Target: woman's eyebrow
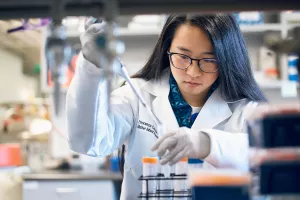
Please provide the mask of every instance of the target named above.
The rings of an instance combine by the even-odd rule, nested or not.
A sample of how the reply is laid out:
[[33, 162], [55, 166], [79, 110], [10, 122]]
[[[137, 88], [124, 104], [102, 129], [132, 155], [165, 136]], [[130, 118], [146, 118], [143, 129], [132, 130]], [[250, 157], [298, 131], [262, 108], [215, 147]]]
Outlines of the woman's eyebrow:
[[202, 52], [201, 54], [211, 55], [215, 55], [215, 53], [213, 52]]
[[177, 50], [178, 48], [179, 50], [187, 52], [192, 53], [192, 51], [186, 48], [181, 46], [177, 46]]
[[[192, 51], [186, 48], [181, 46], [177, 46], [177, 50], [178, 49], [182, 51], [192, 53]], [[203, 52], [200, 54], [209, 55], [215, 55], [215, 53], [213, 52], [207, 51], [209, 52]]]

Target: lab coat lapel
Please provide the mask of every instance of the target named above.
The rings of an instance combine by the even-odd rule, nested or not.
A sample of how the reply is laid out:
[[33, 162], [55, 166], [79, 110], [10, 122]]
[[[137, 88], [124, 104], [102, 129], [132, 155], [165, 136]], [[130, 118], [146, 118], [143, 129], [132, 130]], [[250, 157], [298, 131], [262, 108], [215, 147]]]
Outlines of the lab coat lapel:
[[175, 130], [180, 127], [179, 126], [176, 118], [168, 98], [168, 93], [170, 92], [167, 92], [167, 95], [163, 94], [161, 96], [157, 96], [153, 102], [153, 109], [155, 114], [163, 123], [165, 127], [165, 130], [170, 131]]
[[152, 108], [154, 113], [158, 118], [161, 122], [162, 121], [167, 131], [175, 130], [180, 127], [179, 126], [176, 118], [172, 108], [169, 101], [168, 97], [170, 89], [169, 82], [170, 72], [167, 71], [163, 76], [160, 81], [154, 82], [150, 81], [145, 85], [144, 85], [143, 89], [155, 96], [155, 98], [152, 103]]
[[220, 92], [219, 89], [216, 89], [206, 102], [202, 108], [195, 121], [192, 127], [192, 129], [209, 129], [214, 127], [231, 116], [232, 114], [227, 102], [221, 98]]

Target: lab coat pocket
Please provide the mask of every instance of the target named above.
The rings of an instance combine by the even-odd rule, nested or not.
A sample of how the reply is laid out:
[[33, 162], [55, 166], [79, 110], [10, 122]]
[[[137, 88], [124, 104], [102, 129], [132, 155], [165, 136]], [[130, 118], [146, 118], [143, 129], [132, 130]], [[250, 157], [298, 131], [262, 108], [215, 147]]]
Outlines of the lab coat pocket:
[[128, 159], [128, 167], [132, 174], [136, 179], [140, 178], [141, 175], [142, 177], [143, 167], [142, 158], [146, 156], [147, 157], [155, 157], [157, 156], [156, 152], [152, 152], [151, 149], [157, 140], [157, 139], [153, 134], [152, 132], [142, 129], [137, 129], [134, 138], [131, 149], [130, 148]]
[[125, 169], [131, 173], [135, 178], [137, 181], [142, 175], [143, 171], [143, 167], [142, 160], [143, 154], [139, 152], [143, 152], [143, 150], [140, 150], [140, 151], [133, 154], [128, 158], [128, 163], [127, 161], [128, 166]]
[[143, 167], [141, 162], [140, 164], [136, 164], [136, 165], [130, 167], [130, 170], [132, 174], [135, 178], [137, 180], [141, 177], [143, 172]]
[[124, 171], [127, 173], [129, 173], [134, 176], [135, 179], [137, 180], [141, 177], [142, 173], [142, 161], [138, 162], [138, 160], [133, 157], [135, 157], [134, 155], [132, 156], [133, 155], [129, 156], [126, 160], [124, 167]]
[[143, 174], [143, 165], [142, 161], [143, 157], [155, 157], [157, 156], [156, 153], [151, 151], [148, 145], [144, 145], [144, 147], [139, 149], [136, 149], [135, 153], [131, 155], [131, 156], [128, 161], [129, 161], [129, 165], [128, 168], [132, 174], [135, 178], [135, 179], [139, 179]]

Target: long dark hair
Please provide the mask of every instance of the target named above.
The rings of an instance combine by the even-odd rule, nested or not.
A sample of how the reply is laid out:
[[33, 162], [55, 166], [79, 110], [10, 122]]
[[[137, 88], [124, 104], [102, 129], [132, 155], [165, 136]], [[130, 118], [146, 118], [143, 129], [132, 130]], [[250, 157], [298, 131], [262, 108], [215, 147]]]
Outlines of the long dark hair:
[[152, 54], [144, 67], [132, 77], [137, 78], [141, 78], [146, 80], [159, 79], [166, 68], [169, 68], [169, 58], [167, 54], [177, 28], [181, 25], [187, 23], [191, 25], [196, 26], [206, 31], [213, 45], [216, 58], [218, 60], [219, 70], [218, 86], [224, 100], [233, 101], [246, 98], [252, 101], [266, 101], [264, 96], [254, 78], [252, 73], [247, 48], [243, 36], [234, 16], [230, 14], [218, 14], [209, 16], [195, 15], [170, 15], [167, 20]]

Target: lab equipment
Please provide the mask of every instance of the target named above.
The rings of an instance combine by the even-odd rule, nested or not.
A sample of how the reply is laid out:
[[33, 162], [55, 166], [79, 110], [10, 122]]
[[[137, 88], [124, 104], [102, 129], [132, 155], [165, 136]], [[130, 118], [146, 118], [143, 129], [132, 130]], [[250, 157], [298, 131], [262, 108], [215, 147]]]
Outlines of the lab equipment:
[[292, 81], [298, 81], [299, 79], [299, 77], [297, 68], [298, 62], [300, 65], [299, 61], [299, 57], [296, 55], [291, 54], [291, 55], [288, 56], [288, 72], [289, 80]]
[[[96, 55], [92, 54], [94, 58], [88, 60], [98, 67], [101, 68], [102, 72], [103, 83], [105, 86], [105, 93], [107, 93], [105, 101], [104, 100], [106, 110], [104, 112], [110, 113], [110, 94], [112, 90], [112, 80], [116, 72], [120, 72], [120, 63], [118, 58], [124, 51], [124, 43], [118, 40], [118, 36], [117, 26], [114, 22], [116, 17], [116, 12], [107, 12], [105, 20], [100, 18], [100, 19], [89, 17], [85, 25], [86, 33], [82, 36], [86, 35], [87, 40], [81, 37], [82, 47], [82, 52], [85, 57], [92, 57], [88, 54], [96, 53]], [[115, 0], [107, 5], [113, 10], [117, 9]], [[95, 26], [89, 27], [94, 24], [96, 24], [100, 26], [93, 25]]]
[[276, 53], [270, 49], [264, 46], [261, 46], [259, 50], [259, 67], [260, 69], [263, 73], [265, 79], [270, 80], [274, 80], [278, 79], [279, 73], [276, 63]]
[[58, 114], [60, 109], [61, 95], [61, 86], [66, 83], [66, 79], [64, 75], [66, 74], [70, 60], [72, 55], [72, 51], [71, 47], [67, 42], [67, 36], [65, 28], [62, 24], [62, 20], [53, 20], [49, 27], [49, 34], [46, 43], [45, 52], [46, 50], [47, 65], [49, 66], [54, 84], [54, 89], [53, 93], [55, 114]]
[[[175, 173], [174, 177], [187, 177], [188, 171], [188, 158], [184, 158], [179, 161], [179, 162], [175, 164]], [[182, 179], [176, 180], [175, 178], [174, 183], [174, 196], [176, 197], [177, 195], [181, 196], [186, 192], [188, 191], [187, 180], [188, 179]], [[185, 200], [190, 198], [187, 197], [182, 197], [178, 199], [180, 199]]]
[[267, 39], [266, 42], [269, 48], [276, 52], [277, 53], [284, 53], [289, 55], [293, 54], [292, 58], [290, 55], [289, 60], [289, 66], [291, 65], [291, 67], [289, 67], [289, 74], [293, 75], [292, 76], [288, 78], [292, 79], [296, 79], [295, 73], [299, 73], [300, 69], [300, 63], [295, 61], [297, 56], [299, 59], [300, 53], [300, 27], [296, 27], [292, 29], [291, 29], [290, 33], [291, 33], [289, 38], [283, 40], [273, 39]]
[[[138, 197], [144, 199], [171, 199], [169, 200], [176, 199], [191, 199], [191, 191], [187, 189], [181, 189], [183, 188], [187, 188], [187, 159], [183, 159], [181, 164], [176, 169], [176, 165], [158, 165], [158, 158], [154, 157], [143, 157], [143, 171], [143, 175], [138, 179], [143, 182], [142, 191]], [[173, 184], [177, 181], [177, 190], [176, 194], [174, 191], [175, 185]], [[176, 177], [176, 170], [178, 175]], [[146, 166], [145, 163], [149, 163]], [[150, 163], [154, 163], [151, 166]], [[144, 172], [144, 169], [146, 169], [146, 172]], [[149, 173], [150, 170], [153, 173]], [[184, 183], [184, 185], [181, 184]]]
[[291, 104], [279, 105], [261, 105], [256, 108], [248, 118], [248, 126], [249, 138], [250, 146], [256, 149], [264, 149], [271, 148], [269, 149], [278, 148], [286, 148], [293, 147], [298, 148], [300, 145], [300, 134], [299, 130], [298, 123], [300, 119], [300, 105], [295, 102]]
[[42, 19], [38, 19], [36, 23], [32, 23], [29, 19], [24, 19], [21, 26], [20, 26], [7, 30], [7, 33], [13, 33], [19, 31], [32, 30], [42, 27], [46, 26], [51, 23], [51, 19], [49, 18], [40, 18]]
[[111, 157], [110, 158], [110, 171], [115, 172], [115, 173], [120, 172], [119, 162], [119, 158], [117, 156], [113, 156]]
[[105, 158], [103, 156], [102, 158], [89, 156], [85, 155], [80, 155], [80, 159], [83, 172], [94, 173], [92, 172], [96, 173], [99, 172], [100, 166], [105, 162]]
[[38, 22], [33, 23], [28, 19], [24, 19], [21, 26], [13, 28], [8, 30], [7, 33], [13, 33], [19, 31], [33, 30], [42, 27], [46, 26], [50, 24], [49, 29], [49, 34], [46, 43], [46, 51], [47, 63], [49, 66], [51, 74], [54, 84], [54, 106], [55, 114], [58, 114], [60, 107], [60, 96], [61, 86], [65, 84], [68, 81], [65, 79], [65, 75], [68, 68], [69, 61], [71, 58], [72, 50], [66, 41], [66, 37], [67, 38], [65, 29], [62, 24], [62, 20], [52, 20], [49, 18], [42, 18], [40, 19], [34, 20]]
[[249, 188], [251, 179], [249, 174], [236, 171], [237, 170], [225, 170], [227, 169], [211, 170], [198, 169], [189, 171], [188, 179], [189, 185], [192, 189], [193, 199], [210, 200], [214, 199], [231, 200], [249, 200], [250, 198]]
[[20, 144], [0, 144], [0, 168], [7, 167], [15, 167], [20, 166], [22, 165], [22, 161], [21, 148]]
[[[158, 172], [158, 158], [156, 157], [144, 157], [142, 158], [143, 168], [143, 177], [153, 177], [157, 176]], [[142, 193], [145, 194], [154, 194], [156, 191], [157, 183], [154, 179], [154, 181], [143, 181], [142, 188]]]
[[256, 12], [244, 12], [236, 13], [235, 16], [236, 19], [239, 24], [243, 25], [247, 25], [262, 24], [264, 20], [264, 16], [262, 12], [254, 11]]
[[188, 161], [188, 168], [191, 169], [199, 169], [203, 167], [203, 161], [199, 159], [189, 158]]
[[119, 155], [118, 151], [114, 151], [109, 157], [109, 167], [110, 171], [114, 172], [115, 173], [119, 173], [120, 171], [120, 164], [121, 160], [119, 160], [124, 158], [120, 158]]
[[288, 24], [298, 24], [300, 23], [300, 19], [299, 16], [300, 12], [296, 10], [293, 11], [291, 10], [289, 11], [287, 11], [283, 14], [285, 14], [285, 19], [287, 20]]
[[0, 3], [0, 7], [3, 12], [0, 12], [0, 18], [4, 19], [15, 18], [22, 18], [37, 17], [50, 16], [48, 17], [57, 16], [102, 16], [106, 14], [106, 12], [114, 12], [118, 11], [122, 15], [131, 14], [129, 15], [140, 14], [149, 14], [179, 12], [217, 12], [249, 10], [295, 10], [300, 9], [299, 0], [264, 0], [262, 4], [262, 0], [253, 0], [250, 2], [246, 0], [233, 1], [227, 0], [220, 1], [202, 0], [201, 2], [193, 0], [164, 0], [163, 2], [157, 1], [146, 0], [142, 2], [138, 0], [124, 0], [112, 1], [118, 4], [117, 10], [114, 10], [106, 4], [111, 4], [112, 0], [90, 0], [66, 1], [46, 0], [42, 2], [38, 2], [34, 0], [16, 0], [12, 1], [4, 1]]
[[[112, 90], [112, 86], [111, 83], [114, 75], [113, 68], [115, 66], [119, 56], [124, 52], [124, 44], [119, 41], [118, 42], [117, 28], [114, 22], [116, 16], [112, 15], [108, 17], [108, 21], [106, 23], [106, 27], [104, 30], [104, 35], [99, 35], [96, 42], [99, 48], [103, 49], [105, 53], [103, 54], [105, 54], [100, 61], [103, 69], [103, 78], [105, 79], [106, 91], [107, 94], [110, 94]], [[110, 95], [106, 95], [106, 103], [107, 111], [109, 114], [110, 110]]]
[[257, 107], [253, 113], [249, 118], [248, 123], [250, 150], [250, 164], [251, 168], [254, 173], [254, 178], [257, 188], [253, 194], [254, 195], [259, 195], [270, 196], [271, 199], [279, 197], [282, 198], [295, 199], [299, 198], [300, 190], [298, 186], [300, 183], [300, 176], [299, 172], [300, 168], [300, 131], [299, 127], [300, 115], [300, 106], [296, 103], [278, 106], [276, 105], [264, 105]]

